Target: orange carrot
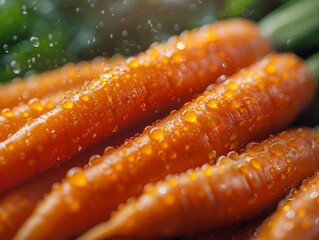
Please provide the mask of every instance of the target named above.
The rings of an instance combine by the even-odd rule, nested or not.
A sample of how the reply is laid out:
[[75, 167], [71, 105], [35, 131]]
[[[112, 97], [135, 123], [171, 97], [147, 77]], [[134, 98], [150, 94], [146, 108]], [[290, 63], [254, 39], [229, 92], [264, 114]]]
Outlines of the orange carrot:
[[112, 66], [118, 64], [124, 60], [120, 57], [116, 55], [113, 59], [97, 58], [91, 61], [76, 64], [70, 63], [60, 68], [36, 75], [34, 75], [24, 80], [20, 79], [17, 79], [8, 84], [0, 85], [0, 92], [5, 93], [0, 95], [0, 110], [6, 108], [11, 108], [21, 102], [27, 103], [31, 98], [41, 98], [49, 94], [51, 94], [59, 90], [66, 90], [91, 80], [96, 76], [105, 72]]
[[206, 164], [202, 168], [189, 171], [180, 175], [168, 177], [163, 181], [147, 188], [138, 199], [130, 201], [111, 217], [110, 221], [101, 224], [91, 230], [80, 239], [102, 239], [121, 236], [171, 237], [205, 231], [245, 219], [276, 204], [291, 188], [296, 186], [305, 178], [314, 173], [319, 166], [319, 137], [316, 131], [304, 128], [291, 130], [271, 137], [260, 144], [255, 143], [247, 147], [247, 150], [239, 155], [233, 154], [227, 157], [223, 156], [219, 158], [217, 165], [213, 166]]
[[54, 94], [41, 99], [33, 98], [28, 103], [24, 103], [19, 105], [12, 108], [7, 108], [2, 110], [0, 117], [0, 141], [7, 139], [10, 135], [14, 133], [27, 122], [27, 120], [33, 119], [49, 111], [59, 102], [63, 99], [67, 92], [62, 90]]
[[110, 138], [106, 141], [102, 142], [64, 164], [53, 169], [51, 169], [34, 178], [2, 196], [0, 200], [0, 239], [4, 240], [7, 239], [12, 239], [15, 233], [32, 212], [36, 205], [43, 197], [46, 194], [50, 191], [52, 185], [62, 180], [66, 173], [73, 174], [81, 167], [88, 163], [89, 159], [97, 158], [99, 154], [103, 154], [106, 145], [107, 146], [106, 150], [111, 149], [122, 143], [128, 136], [132, 136], [137, 131], [141, 130], [141, 126], [136, 126], [135, 130], [131, 129]]
[[4, 141], [0, 143], [0, 193], [36, 175], [53, 166], [58, 162], [63, 162], [120, 129], [124, 129], [137, 123], [155, 117], [157, 113], [162, 113], [173, 109], [192, 96], [194, 92], [202, 91], [209, 83], [214, 82], [221, 74], [229, 74], [252, 62], [269, 50], [269, 43], [262, 35], [256, 25], [248, 21], [239, 19], [223, 21], [202, 28], [192, 32], [185, 32], [179, 37], [171, 38], [168, 42], [154, 46], [148, 51], [135, 58], [130, 58], [125, 66], [113, 68], [94, 81], [85, 86], [78, 92], [69, 96], [49, 112], [32, 121], [28, 122], [24, 127]]
[[255, 237], [251, 239], [270, 239], [277, 240], [285, 239], [290, 240], [297, 239], [301, 239], [305, 240], [310, 239], [318, 239], [319, 235], [318, 225], [319, 211], [319, 174], [318, 172], [309, 179], [305, 179], [299, 191], [294, 191], [286, 200], [281, 202], [278, 208], [273, 215], [269, 218], [258, 228]]
[[[94, 161], [91, 166], [66, 179], [40, 203], [31, 216], [18, 232], [16, 239], [46, 239], [53, 235], [55, 239], [64, 239], [80, 233], [91, 226], [108, 218], [110, 213], [122, 202], [130, 197], [139, 195], [145, 183], [157, 181], [168, 174], [182, 172], [193, 167], [200, 166], [206, 162], [214, 163], [217, 157], [239, 147], [243, 147], [248, 143], [285, 127], [309, 104], [314, 95], [314, 82], [302, 61], [292, 54], [272, 54], [247, 69], [240, 72], [199, 97], [162, 121], [146, 129], [141, 136], [132, 141], [128, 142], [113, 152]], [[71, 202], [64, 200], [68, 198], [73, 199]], [[294, 97], [298, 91], [298, 98]]]

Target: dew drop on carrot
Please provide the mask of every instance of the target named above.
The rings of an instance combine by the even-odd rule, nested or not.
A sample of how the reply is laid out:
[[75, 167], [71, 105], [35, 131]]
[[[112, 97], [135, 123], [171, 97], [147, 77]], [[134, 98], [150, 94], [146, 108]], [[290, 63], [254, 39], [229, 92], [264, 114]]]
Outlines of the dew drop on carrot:
[[306, 134], [305, 133], [302, 129], [298, 129], [297, 131], [297, 135], [298, 137], [305, 138]]
[[237, 160], [239, 158], [239, 154], [238, 153], [234, 151], [230, 151], [227, 155], [230, 159], [235, 160]]
[[212, 109], [216, 109], [218, 104], [217, 105], [217, 101], [214, 99], [210, 99], [206, 101], [206, 105], [207, 107]]
[[88, 163], [90, 164], [88, 165], [94, 165], [100, 162], [101, 162], [101, 160], [100, 155], [96, 154], [94, 155], [92, 155], [89, 159]]
[[29, 112], [26, 111], [22, 113], [22, 116], [27, 118], [28, 116], [29, 118]]
[[212, 168], [211, 167], [207, 167], [204, 171], [204, 174], [209, 177], [210, 176], [213, 174]]
[[163, 186], [158, 189], [158, 193], [161, 195], [165, 195], [167, 192], [167, 188]]
[[226, 100], [230, 99], [232, 97], [232, 93], [230, 91], [226, 90], [222, 93], [222, 94], [225, 99]]
[[151, 155], [152, 153], [152, 149], [151, 145], [145, 144], [147, 145], [143, 145], [141, 148], [141, 152], [146, 155]]
[[128, 66], [132, 68], [136, 68], [139, 67], [139, 63], [137, 59], [134, 57], [132, 57], [128, 59], [127, 62]]
[[81, 187], [85, 186], [88, 182], [86, 176], [84, 172], [81, 168], [71, 168], [67, 174], [67, 175], [69, 178], [68, 180], [70, 184], [72, 184], [74, 186]]
[[12, 111], [8, 109], [4, 109], [1, 114], [3, 114], [1, 115], [7, 118], [9, 118], [13, 117], [14, 114], [13, 111]]
[[259, 160], [255, 158], [254, 158], [250, 160], [250, 162], [254, 169], [255, 167], [256, 170], [260, 170], [262, 168], [262, 164], [261, 164], [260, 160]]
[[191, 180], [195, 180], [197, 177], [196, 172], [194, 171], [190, 171], [192, 172], [188, 173], [188, 176]]
[[30, 104], [31, 109], [37, 111], [41, 112], [41, 111], [45, 110], [44, 109], [41, 103], [37, 100], [36, 101], [32, 101]]
[[63, 100], [62, 107], [65, 109], [72, 109], [74, 104], [73, 103], [73, 102], [69, 100], [65, 100], [64, 102]]
[[276, 68], [272, 65], [268, 65], [265, 67], [265, 71], [270, 74], [274, 74], [276, 72]]
[[232, 91], [238, 90], [237, 89], [238, 87], [236, 83], [234, 82], [229, 82], [227, 85], [228, 89]]
[[89, 100], [89, 96], [85, 94], [82, 94], [80, 97], [80, 99], [86, 102]]
[[158, 128], [155, 128], [151, 130], [150, 133], [150, 137], [155, 140], [163, 140], [164, 136], [164, 135], [162, 130]]
[[197, 120], [197, 116], [195, 112], [191, 110], [185, 110], [182, 114], [181, 118], [185, 121], [190, 122], [195, 122]]
[[249, 168], [245, 165], [243, 165], [239, 167], [239, 170], [242, 174], [247, 175], [249, 172]]
[[282, 146], [278, 145], [280, 144], [275, 143], [273, 144], [269, 147], [269, 151], [277, 157], [281, 157], [283, 153], [283, 149]]

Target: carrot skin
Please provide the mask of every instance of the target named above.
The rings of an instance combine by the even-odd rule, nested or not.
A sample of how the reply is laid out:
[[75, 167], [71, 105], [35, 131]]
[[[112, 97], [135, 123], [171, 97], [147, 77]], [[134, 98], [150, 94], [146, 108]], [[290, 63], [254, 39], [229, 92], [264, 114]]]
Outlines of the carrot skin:
[[66, 94], [66, 91], [59, 91], [59, 92], [41, 99], [35, 99], [37, 98], [32, 99], [27, 103], [23, 103], [10, 109], [8, 108], [4, 109], [0, 117], [0, 141], [7, 139], [10, 135], [14, 133], [28, 121], [28, 120], [33, 119], [49, 111], [59, 102], [63, 99]]
[[4, 84], [0, 85], [0, 92], [6, 93], [0, 96], [0, 110], [6, 108], [11, 108], [21, 103], [26, 103], [33, 98], [42, 98], [61, 90], [67, 90], [91, 80], [96, 76], [103, 73], [111, 67], [124, 61], [122, 57], [118, 56], [111, 59], [97, 58], [91, 61], [83, 62], [76, 64], [70, 63], [60, 68], [36, 75], [34, 75], [26, 79], [17, 79], [8, 84]]
[[[168, 174], [183, 172], [190, 168], [198, 167], [208, 162], [213, 164], [218, 156], [245, 146], [249, 142], [257, 140], [290, 124], [293, 120], [310, 102], [314, 94], [314, 82], [302, 61], [292, 54], [272, 54], [247, 69], [242, 70], [231, 78], [219, 84], [179, 110], [155, 125], [146, 129], [142, 135], [133, 140], [128, 142], [107, 156], [103, 156], [75, 176], [67, 178], [39, 204], [31, 216], [18, 232], [14, 239], [21, 239], [25, 238], [36, 239], [48, 238], [63, 239], [76, 235], [93, 225], [107, 219], [116, 207], [130, 197], [139, 195], [146, 183], [158, 181]], [[73, 199], [73, 203], [66, 202], [67, 197]], [[294, 97], [297, 91], [299, 94], [298, 99]], [[72, 205], [78, 206], [75, 210]]]
[[317, 173], [309, 179], [305, 179], [301, 187], [285, 200], [281, 202], [276, 211], [267, 219], [263, 222], [251, 239], [283, 239], [281, 240], [287, 239], [291, 240], [298, 239], [318, 239], [319, 234], [318, 227], [319, 207], [318, 209], [319, 178], [319, 174]]
[[276, 204], [291, 188], [296, 186], [305, 178], [313, 174], [319, 166], [319, 137], [316, 131], [306, 128], [298, 130], [294, 129], [271, 137], [260, 144], [254, 144], [238, 156], [237, 161], [225, 156], [221, 157], [215, 166], [205, 165], [201, 168], [171, 177], [148, 188], [144, 192], [138, 199], [131, 201], [114, 214], [109, 222], [100, 225], [90, 231], [80, 239], [102, 239], [120, 236], [126, 236], [171, 237], [205, 231], [245, 219]]
[[[135, 58], [128, 59], [126, 65], [113, 68], [104, 73], [101, 77], [86, 85], [78, 92], [69, 96], [49, 112], [30, 122], [14, 134], [0, 144], [0, 192], [5, 191], [22, 182], [42, 172], [60, 162], [64, 162], [90, 146], [107, 137], [120, 129], [124, 129], [137, 123], [154, 117], [159, 113], [170, 111], [192, 97], [194, 93], [204, 90], [210, 83], [215, 82], [218, 77], [224, 74], [229, 74], [244, 66], [248, 65], [268, 51], [270, 47], [268, 41], [264, 38], [255, 24], [245, 20], [232, 20], [222, 21], [215, 24], [206, 26], [197, 31], [186, 32], [179, 38], [172, 38], [168, 42], [154, 46], [148, 51]], [[192, 67], [188, 72], [187, 66]]]
[[53, 184], [56, 184], [64, 178], [67, 173], [71, 174], [89, 162], [89, 159], [93, 159], [103, 154], [106, 145], [108, 149], [112, 149], [118, 146], [126, 139], [136, 133], [136, 131], [141, 131], [142, 127], [137, 125], [135, 128], [119, 133], [119, 134], [108, 139], [91, 148], [67, 162], [55, 168], [49, 170], [32, 179], [13, 190], [2, 195], [0, 199], [0, 239], [4, 240], [11, 239], [22, 224], [31, 214], [37, 203], [50, 191]]

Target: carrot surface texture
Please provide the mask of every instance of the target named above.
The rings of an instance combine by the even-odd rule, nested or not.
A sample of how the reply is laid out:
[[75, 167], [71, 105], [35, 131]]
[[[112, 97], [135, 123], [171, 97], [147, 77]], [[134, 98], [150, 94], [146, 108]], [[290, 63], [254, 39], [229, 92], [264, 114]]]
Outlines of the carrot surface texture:
[[10, 108], [15, 106], [22, 102], [26, 103], [33, 98], [41, 98], [61, 90], [66, 90], [77, 86], [91, 80], [96, 76], [105, 72], [112, 66], [119, 63], [124, 60], [119, 56], [115, 56], [113, 59], [97, 58], [91, 61], [83, 62], [76, 64], [70, 63], [58, 69], [49, 71], [36, 75], [34, 75], [26, 79], [18, 79], [8, 84], [0, 84], [0, 92], [5, 93], [0, 95], [0, 110], [3, 109], [6, 113], [6, 108]]
[[3, 110], [0, 116], [0, 141], [7, 139], [7, 137], [14, 133], [28, 121], [37, 117], [53, 109], [55, 105], [63, 99], [67, 92], [62, 90], [56, 93], [41, 99], [33, 98], [27, 103], [23, 103], [11, 108], [7, 108]]
[[136, 126], [136, 128], [121, 132], [121, 133], [115, 136], [115, 135], [105, 141], [103, 141], [67, 162], [60, 166], [49, 170], [21, 185], [15, 189], [0, 196], [0, 240], [10, 240], [19, 228], [32, 212], [36, 205], [43, 197], [46, 194], [60, 181], [64, 178], [66, 174], [72, 175], [82, 167], [88, 163], [89, 159], [95, 159], [105, 151], [117, 146], [123, 142], [124, 140], [133, 135], [136, 131], [141, 129], [141, 126]]
[[230, 74], [242, 67], [248, 65], [268, 51], [270, 46], [267, 40], [263, 37], [255, 24], [249, 21], [236, 19], [223, 21], [189, 32], [185, 32], [179, 37], [173, 37], [168, 42], [154, 46], [149, 50], [135, 58], [128, 59], [126, 65], [109, 70], [94, 81], [86, 85], [79, 91], [68, 96], [51, 111], [29, 122], [17, 132], [4, 141], [0, 143], [0, 192], [5, 191], [39, 173], [76, 155], [88, 147], [107, 137], [118, 130], [155, 117], [159, 113], [170, 111], [192, 97], [194, 93], [202, 91], [219, 77], [224, 74]]
[[205, 231], [245, 219], [276, 204], [291, 188], [296, 186], [305, 178], [313, 174], [319, 166], [319, 136], [315, 130], [305, 129], [290, 130], [271, 137], [260, 144], [255, 143], [248, 145], [246, 151], [240, 154], [232, 152], [227, 156], [221, 156], [214, 167], [207, 164], [201, 168], [174, 176], [169, 176], [163, 181], [146, 188], [144, 192], [138, 199], [130, 201], [116, 212], [109, 221], [94, 228], [79, 239], [83, 240], [104, 239], [113, 237], [124, 236], [171, 237]]
[[280, 202], [278, 208], [273, 215], [269, 218], [259, 227], [254, 235], [256, 235], [250, 239], [260, 239], [285, 240], [304, 239], [302, 240], [318, 239], [319, 235], [318, 225], [319, 211], [319, 200], [318, 196], [319, 192], [319, 175], [318, 172], [309, 179], [305, 179], [298, 191], [295, 189], [284, 201]]
[[[247, 69], [242, 70], [237, 74], [216, 86], [168, 117], [151, 127], [146, 128], [143, 134], [135, 139], [126, 143], [113, 152], [91, 162], [91, 166], [66, 179], [39, 204], [31, 216], [21, 228], [17, 234], [15, 239], [48, 239], [53, 236], [57, 239], [64, 239], [78, 234], [93, 225], [109, 218], [110, 214], [121, 203], [130, 197], [139, 195], [146, 183], [160, 180], [168, 174], [179, 173], [208, 162], [214, 164], [218, 155], [225, 154], [231, 150], [243, 147], [250, 142], [262, 138], [287, 126], [311, 101], [314, 95], [314, 82], [303, 62], [293, 54], [271, 54]], [[298, 91], [298, 98], [294, 97]]]

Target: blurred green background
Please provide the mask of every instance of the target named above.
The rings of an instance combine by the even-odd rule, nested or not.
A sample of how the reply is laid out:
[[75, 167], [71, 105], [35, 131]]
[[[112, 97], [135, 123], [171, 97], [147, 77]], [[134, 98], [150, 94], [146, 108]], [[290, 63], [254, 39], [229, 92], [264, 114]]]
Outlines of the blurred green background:
[[0, 0], [0, 82], [6, 82], [17, 77], [23, 77], [49, 69], [53, 69], [70, 61], [75, 62], [92, 59], [97, 56], [110, 56], [119, 53], [129, 56], [147, 48], [153, 42], [162, 41], [185, 30], [200, 26], [204, 24], [213, 22], [218, 19], [240, 16], [253, 19], [257, 21], [274, 9], [287, 2], [293, 2], [297, 0], [228, 0], [224, 1], [218, 0], [87, 0], [83, 1], [75, 0]]

